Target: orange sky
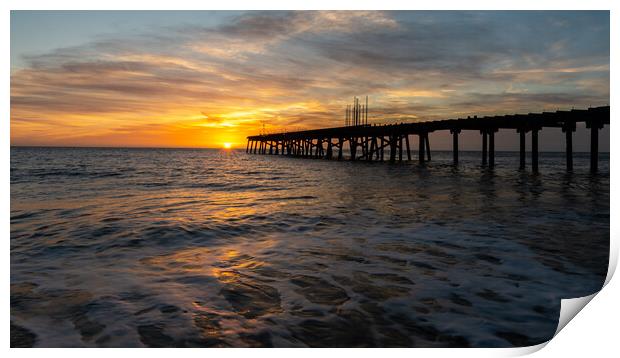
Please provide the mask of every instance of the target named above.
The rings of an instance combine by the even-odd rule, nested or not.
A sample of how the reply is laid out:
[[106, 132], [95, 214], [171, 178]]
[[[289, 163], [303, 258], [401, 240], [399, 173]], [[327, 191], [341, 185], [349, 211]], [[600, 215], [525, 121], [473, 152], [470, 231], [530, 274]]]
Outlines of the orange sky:
[[[113, 33], [104, 30], [107, 21], [114, 23], [121, 14], [112, 12], [97, 14], [102, 29], [85, 27], [93, 12], [78, 12], [49, 19], [50, 12], [12, 12], [11, 119], [11, 145], [194, 147], [222, 147], [224, 142], [245, 148], [245, 137], [262, 131], [292, 130], [342, 125], [345, 106], [356, 96], [370, 95], [370, 123], [402, 122], [463, 116], [523, 112], [606, 105], [609, 97], [609, 12], [587, 13], [554, 12], [525, 14], [518, 12], [340, 12], [302, 12], [192, 13], [193, 19], [163, 26], [145, 25], [138, 31], [119, 29]], [[86, 34], [77, 39], [69, 35], [83, 29]], [[574, 29], [590, 26], [577, 36]]]

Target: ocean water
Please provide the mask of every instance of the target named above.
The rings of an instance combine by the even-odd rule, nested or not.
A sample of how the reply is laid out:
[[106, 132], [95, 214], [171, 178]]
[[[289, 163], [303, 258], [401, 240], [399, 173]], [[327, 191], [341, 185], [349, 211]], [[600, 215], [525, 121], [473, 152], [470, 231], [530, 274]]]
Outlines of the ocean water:
[[447, 347], [509, 347], [535, 344], [551, 339], [557, 326], [561, 299], [589, 295], [602, 287], [607, 270], [609, 246], [609, 155], [601, 153], [599, 174], [588, 173], [588, 153], [576, 154], [574, 174], [565, 173], [563, 153], [541, 153], [539, 174], [518, 170], [518, 153], [498, 152], [494, 171], [480, 167], [480, 153], [461, 152], [459, 168], [451, 165], [451, 152], [433, 152], [433, 160], [422, 168], [415, 161], [401, 164], [329, 161], [247, 154], [243, 151], [150, 149], [16, 148], [11, 148], [11, 339], [14, 346], [59, 347]]

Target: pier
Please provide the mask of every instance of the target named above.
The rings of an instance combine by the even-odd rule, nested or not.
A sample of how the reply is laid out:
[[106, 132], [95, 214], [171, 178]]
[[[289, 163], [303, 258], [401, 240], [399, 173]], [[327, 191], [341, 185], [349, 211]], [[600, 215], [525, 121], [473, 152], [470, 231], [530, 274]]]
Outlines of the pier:
[[354, 161], [394, 161], [412, 160], [410, 136], [418, 136], [418, 161], [422, 164], [431, 160], [429, 133], [440, 131], [450, 131], [453, 137], [453, 161], [456, 166], [459, 160], [459, 134], [464, 130], [478, 131], [481, 136], [481, 164], [490, 168], [495, 166], [495, 133], [501, 129], [511, 129], [520, 137], [520, 153], [519, 168], [523, 170], [526, 166], [526, 133], [531, 131], [531, 164], [533, 172], [538, 172], [539, 143], [537, 134], [545, 128], [561, 128], [565, 135], [567, 170], [573, 171], [572, 137], [578, 123], [585, 123], [590, 132], [590, 170], [595, 173], [598, 169], [598, 131], [610, 123], [610, 106], [562, 111], [535, 113], [462, 118], [410, 123], [372, 125], [367, 122], [368, 106], [359, 106], [357, 100], [352, 108], [347, 106], [345, 126], [301, 131], [257, 135], [247, 137], [246, 153], [258, 154], [283, 155], [306, 158], [316, 158], [345, 160], [345, 148], [348, 147], [348, 159]]

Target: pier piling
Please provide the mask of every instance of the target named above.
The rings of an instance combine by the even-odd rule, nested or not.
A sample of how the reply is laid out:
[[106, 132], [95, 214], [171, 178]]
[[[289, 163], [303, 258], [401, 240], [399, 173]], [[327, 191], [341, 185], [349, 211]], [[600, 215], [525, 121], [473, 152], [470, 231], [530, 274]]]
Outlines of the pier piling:
[[538, 128], [534, 128], [533, 130], [532, 128], [532, 171], [536, 173], [538, 172]]
[[419, 139], [419, 160], [420, 164], [424, 164], [425, 160], [425, 144], [424, 146], [425, 137], [423, 133], [422, 133], [418, 135]]
[[431, 161], [431, 154], [430, 147], [429, 136], [428, 132], [425, 132], [424, 134], [424, 138], [426, 153], [428, 162], [429, 161]]
[[486, 130], [482, 130], [481, 132], [482, 136], [482, 166], [486, 166], [487, 164], [487, 134]]
[[405, 138], [406, 142], [406, 146], [407, 154], [408, 161], [411, 161], [410, 142], [409, 144], [409, 135], [406, 135]]
[[566, 144], [566, 165], [567, 171], [573, 171], [573, 162], [572, 139], [572, 134], [576, 129], [575, 123], [567, 122], [562, 128], [563, 132], [565, 132]]
[[451, 129], [450, 132], [452, 133], [453, 137], [453, 161], [455, 165], [457, 165], [459, 160], [459, 139], [458, 137], [461, 130], [459, 129]]
[[495, 156], [495, 150], [494, 143], [495, 145], [494, 137], [495, 129], [491, 128], [488, 133], [489, 137], [489, 149], [488, 153], [489, 159], [489, 168], [493, 168], [494, 166], [495, 160], [494, 162]]
[[526, 166], [526, 149], [525, 151], [526, 143], [526, 130], [524, 129], [519, 129], [518, 131], [520, 139], [520, 163], [519, 168], [520, 170], [524, 170]]

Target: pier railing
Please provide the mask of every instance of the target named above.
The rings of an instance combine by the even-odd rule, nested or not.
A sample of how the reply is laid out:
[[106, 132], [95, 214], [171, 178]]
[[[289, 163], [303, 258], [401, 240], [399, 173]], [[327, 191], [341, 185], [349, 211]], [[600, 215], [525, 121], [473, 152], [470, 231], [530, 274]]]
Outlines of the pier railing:
[[526, 164], [525, 145], [527, 131], [532, 133], [531, 163], [533, 171], [538, 172], [538, 133], [545, 127], [562, 128], [566, 138], [566, 166], [569, 171], [573, 169], [572, 134], [576, 129], [576, 124], [582, 122], [590, 129], [590, 170], [595, 173], [598, 168], [598, 131], [610, 123], [610, 106], [550, 112], [462, 118], [422, 122], [379, 125], [363, 125], [327, 128], [249, 136], [246, 148], [246, 153], [296, 156], [306, 158], [344, 159], [344, 148], [348, 143], [350, 160], [402, 161], [404, 156], [411, 161], [410, 135], [417, 135], [419, 139], [418, 161], [422, 163], [431, 159], [429, 133], [437, 131], [449, 131], [453, 136], [453, 163], [458, 164], [458, 150], [459, 134], [462, 130], [474, 130], [481, 132], [482, 146], [482, 165], [491, 167], [495, 166], [495, 145], [494, 134], [500, 129], [514, 129], [520, 137], [520, 169], [524, 169]]

